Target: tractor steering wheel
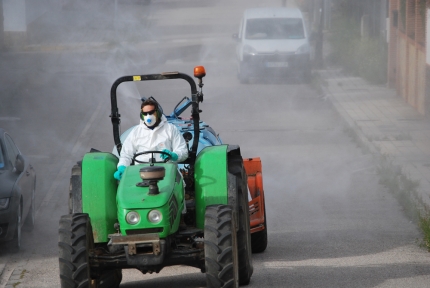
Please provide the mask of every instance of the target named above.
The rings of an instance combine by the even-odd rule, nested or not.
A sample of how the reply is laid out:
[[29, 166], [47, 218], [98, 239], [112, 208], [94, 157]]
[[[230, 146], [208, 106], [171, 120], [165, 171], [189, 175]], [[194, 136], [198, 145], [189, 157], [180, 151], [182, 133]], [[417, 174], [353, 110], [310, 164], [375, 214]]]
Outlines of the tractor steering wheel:
[[[141, 161], [136, 159], [138, 156], [146, 154], [151, 154], [151, 158], [154, 159], [155, 159], [153, 153], [163, 154], [167, 156], [167, 158], [160, 162], [158, 161], [153, 162], [156, 163], [165, 163], [171, 159], [170, 153], [169, 155], [168, 153], [161, 151], [143, 151], [145, 152], [141, 152], [134, 154], [134, 155], [132, 159], [133, 162], [142, 163], [148, 163], [148, 162]], [[150, 161], [149, 161], [149, 163], [153, 163]]]

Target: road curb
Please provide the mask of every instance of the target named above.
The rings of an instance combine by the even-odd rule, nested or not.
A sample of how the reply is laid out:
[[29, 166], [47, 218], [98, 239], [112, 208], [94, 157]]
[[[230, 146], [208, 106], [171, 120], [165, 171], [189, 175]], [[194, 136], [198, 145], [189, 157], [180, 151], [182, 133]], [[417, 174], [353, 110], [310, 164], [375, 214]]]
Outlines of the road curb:
[[26, 272], [24, 268], [22, 267], [18, 267], [14, 269], [7, 282], [5, 288], [13, 288], [19, 285], [20, 281], [24, 276], [24, 275]]
[[5, 268], [5, 264], [0, 264], [0, 279], [1, 279], [3, 272]]
[[[416, 187], [419, 196], [417, 204], [417, 208], [422, 209], [424, 204], [430, 207], [430, 195], [428, 195], [428, 190], [430, 187], [430, 182], [424, 178], [420, 171], [413, 162], [402, 161], [402, 159], [392, 155], [385, 155], [375, 143], [370, 140], [358, 125], [356, 121], [351, 117], [339, 101], [336, 96], [329, 91], [324, 85], [320, 83], [319, 87], [325, 97], [330, 100], [341, 119], [353, 134], [353, 140], [357, 142], [358, 146], [365, 147], [371, 155], [375, 156], [375, 160], [380, 162], [379, 164], [386, 162], [394, 171], [399, 171], [410, 180], [414, 181], [418, 181], [419, 184], [417, 188]], [[326, 81], [330, 78], [325, 78], [320, 72], [321, 79]], [[321, 70], [322, 73], [330, 70]]]

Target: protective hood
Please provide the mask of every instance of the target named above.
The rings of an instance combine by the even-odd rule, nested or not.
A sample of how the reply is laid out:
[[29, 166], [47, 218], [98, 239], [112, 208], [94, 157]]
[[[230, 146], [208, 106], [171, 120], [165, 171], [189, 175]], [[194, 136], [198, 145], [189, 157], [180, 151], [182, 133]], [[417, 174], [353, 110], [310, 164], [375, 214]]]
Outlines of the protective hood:
[[[123, 144], [119, 161], [117, 166], [129, 166], [133, 157], [136, 153], [148, 151], [162, 151], [165, 149], [169, 150], [177, 154], [178, 158], [177, 162], [180, 162], [184, 160], [188, 157], [188, 150], [185, 141], [177, 127], [172, 124], [168, 123], [164, 114], [161, 118], [161, 122], [153, 129], [148, 128], [145, 124], [143, 120], [140, 120], [140, 124], [134, 127], [125, 140]], [[149, 162], [150, 154], [145, 154], [137, 157], [137, 160], [145, 162]], [[159, 153], [154, 154], [154, 156], [158, 161], [162, 160]]]

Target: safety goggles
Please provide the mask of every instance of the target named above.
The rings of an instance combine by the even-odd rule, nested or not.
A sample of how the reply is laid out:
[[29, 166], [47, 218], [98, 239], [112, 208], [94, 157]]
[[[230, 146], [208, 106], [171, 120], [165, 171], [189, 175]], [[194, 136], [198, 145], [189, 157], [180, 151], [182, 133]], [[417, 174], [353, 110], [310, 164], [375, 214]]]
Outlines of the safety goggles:
[[153, 113], [157, 111], [155, 109], [150, 111], [144, 112], [140, 112], [145, 116], [155, 114]]

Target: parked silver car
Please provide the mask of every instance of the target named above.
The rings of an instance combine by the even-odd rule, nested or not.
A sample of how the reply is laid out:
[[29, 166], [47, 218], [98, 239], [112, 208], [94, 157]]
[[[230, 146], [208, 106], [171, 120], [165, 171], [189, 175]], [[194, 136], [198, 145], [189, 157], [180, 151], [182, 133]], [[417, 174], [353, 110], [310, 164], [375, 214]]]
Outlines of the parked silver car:
[[298, 77], [306, 81], [310, 79], [311, 73], [310, 54], [311, 50], [308, 33], [302, 13], [298, 8], [280, 7], [274, 7], [272, 8], [253, 8], [245, 10], [240, 26], [238, 34], [233, 34], [233, 38], [238, 41], [236, 52], [238, 63], [238, 77], [241, 82], [247, 82], [249, 78], [254, 77], [268, 76], [275, 77]]

